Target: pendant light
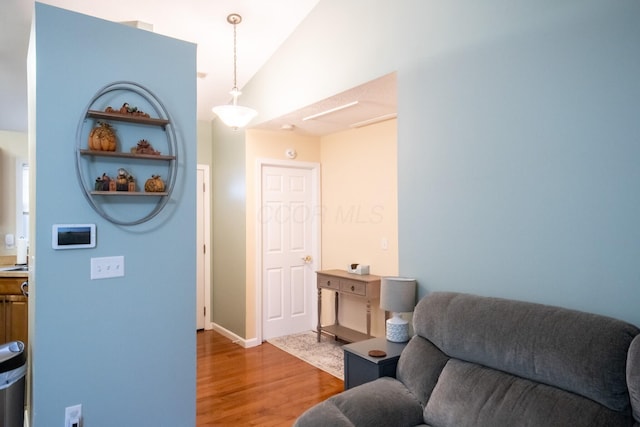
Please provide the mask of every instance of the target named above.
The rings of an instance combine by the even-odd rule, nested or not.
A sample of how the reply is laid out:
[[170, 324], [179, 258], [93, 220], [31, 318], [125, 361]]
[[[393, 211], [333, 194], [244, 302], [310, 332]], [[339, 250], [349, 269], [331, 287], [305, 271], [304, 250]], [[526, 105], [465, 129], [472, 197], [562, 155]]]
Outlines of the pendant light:
[[233, 99], [232, 104], [224, 105], [213, 107], [212, 111], [228, 126], [235, 130], [245, 126], [257, 115], [257, 111], [250, 108], [237, 105], [237, 97], [242, 94], [237, 87], [236, 70], [237, 66], [236, 41], [236, 25], [242, 21], [242, 18], [239, 14], [233, 13], [227, 16], [227, 22], [233, 25], [234, 37], [234, 52], [233, 63], [234, 61], [233, 87], [230, 93]]

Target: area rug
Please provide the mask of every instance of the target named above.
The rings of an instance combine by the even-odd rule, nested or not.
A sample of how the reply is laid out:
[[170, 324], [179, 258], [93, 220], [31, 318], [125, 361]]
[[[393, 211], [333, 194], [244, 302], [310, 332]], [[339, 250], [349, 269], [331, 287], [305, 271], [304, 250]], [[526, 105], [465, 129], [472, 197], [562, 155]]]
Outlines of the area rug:
[[341, 347], [344, 343], [337, 341], [332, 337], [321, 335], [321, 342], [317, 343], [317, 333], [312, 331], [270, 339], [267, 342], [296, 357], [342, 380], [343, 380], [343, 351]]

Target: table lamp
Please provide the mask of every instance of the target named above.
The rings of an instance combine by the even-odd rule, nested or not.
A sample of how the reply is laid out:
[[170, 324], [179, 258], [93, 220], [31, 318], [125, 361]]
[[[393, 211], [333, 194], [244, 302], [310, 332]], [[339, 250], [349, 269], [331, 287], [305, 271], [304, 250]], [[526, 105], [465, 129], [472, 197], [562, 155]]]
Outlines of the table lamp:
[[393, 313], [392, 317], [386, 321], [386, 340], [393, 342], [405, 342], [409, 340], [409, 326], [408, 322], [400, 317], [399, 313], [414, 311], [415, 303], [416, 283], [415, 279], [396, 277], [383, 277], [381, 280], [381, 286], [380, 307]]

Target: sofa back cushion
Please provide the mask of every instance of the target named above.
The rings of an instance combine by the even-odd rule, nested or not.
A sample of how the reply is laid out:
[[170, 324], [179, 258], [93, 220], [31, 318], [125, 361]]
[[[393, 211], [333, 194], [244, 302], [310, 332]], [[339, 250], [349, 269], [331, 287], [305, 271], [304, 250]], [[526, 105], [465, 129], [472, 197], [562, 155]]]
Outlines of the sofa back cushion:
[[627, 352], [632, 341], [640, 332], [637, 327], [615, 319], [594, 314], [539, 304], [455, 293], [444, 292], [430, 294], [419, 302], [414, 313], [414, 332], [430, 341], [449, 357], [482, 365], [527, 379], [557, 387], [584, 396], [616, 411], [630, 411], [630, 401], [626, 381]]
[[424, 411], [424, 421], [427, 425], [441, 427], [457, 427], [534, 426], [557, 427], [577, 426], [584, 427], [631, 426], [630, 417], [626, 413], [613, 411], [587, 398], [552, 387], [472, 363], [451, 359], [442, 371], [441, 378], [435, 387]]

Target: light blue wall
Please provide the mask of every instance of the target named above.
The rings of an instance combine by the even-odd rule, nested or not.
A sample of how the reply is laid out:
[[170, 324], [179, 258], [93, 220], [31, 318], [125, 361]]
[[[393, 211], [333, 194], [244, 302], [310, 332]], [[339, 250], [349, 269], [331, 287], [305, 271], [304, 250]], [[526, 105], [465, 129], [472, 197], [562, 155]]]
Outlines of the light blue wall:
[[[196, 47], [192, 44], [36, 3], [35, 18], [36, 55], [35, 152], [32, 161], [36, 166], [35, 245], [31, 323], [32, 405], [33, 427], [63, 426], [65, 407], [82, 403], [85, 426], [105, 427], [130, 425], [149, 426], [195, 426], [195, 283]], [[76, 179], [74, 157], [76, 127], [90, 98], [103, 86], [117, 80], [135, 81], [151, 89], [166, 106], [174, 121], [178, 137], [178, 177], [170, 203], [155, 219], [138, 226], [117, 226], [101, 218], [88, 204]], [[96, 249], [54, 251], [51, 247], [51, 226], [55, 223], [96, 223], [98, 239]], [[90, 281], [90, 257], [125, 256], [125, 274], [123, 278]]]
[[435, 290], [454, 290], [555, 304], [611, 315], [640, 325], [640, 222], [640, 143], [640, 25], [640, 3], [634, 0], [606, 2], [600, 0], [532, 1], [435, 1], [411, 0], [370, 2], [365, 0], [323, 0], [243, 91], [244, 103], [260, 110], [259, 120], [273, 118], [397, 69], [398, 73], [399, 260], [401, 274], [418, 278], [421, 297]]
[[566, 5], [551, 16], [541, 7], [530, 12], [538, 14], [539, 22], [427, 60], [421, 61], [400, 73], [400, 221], [400, 264], [402, 273], [418, 277], [422, 294], [438, 290], [453, 290], [561, 305], [618, 317], [640, 325], [640, 155], [640, 25], [640, 2], [562, 2]]

